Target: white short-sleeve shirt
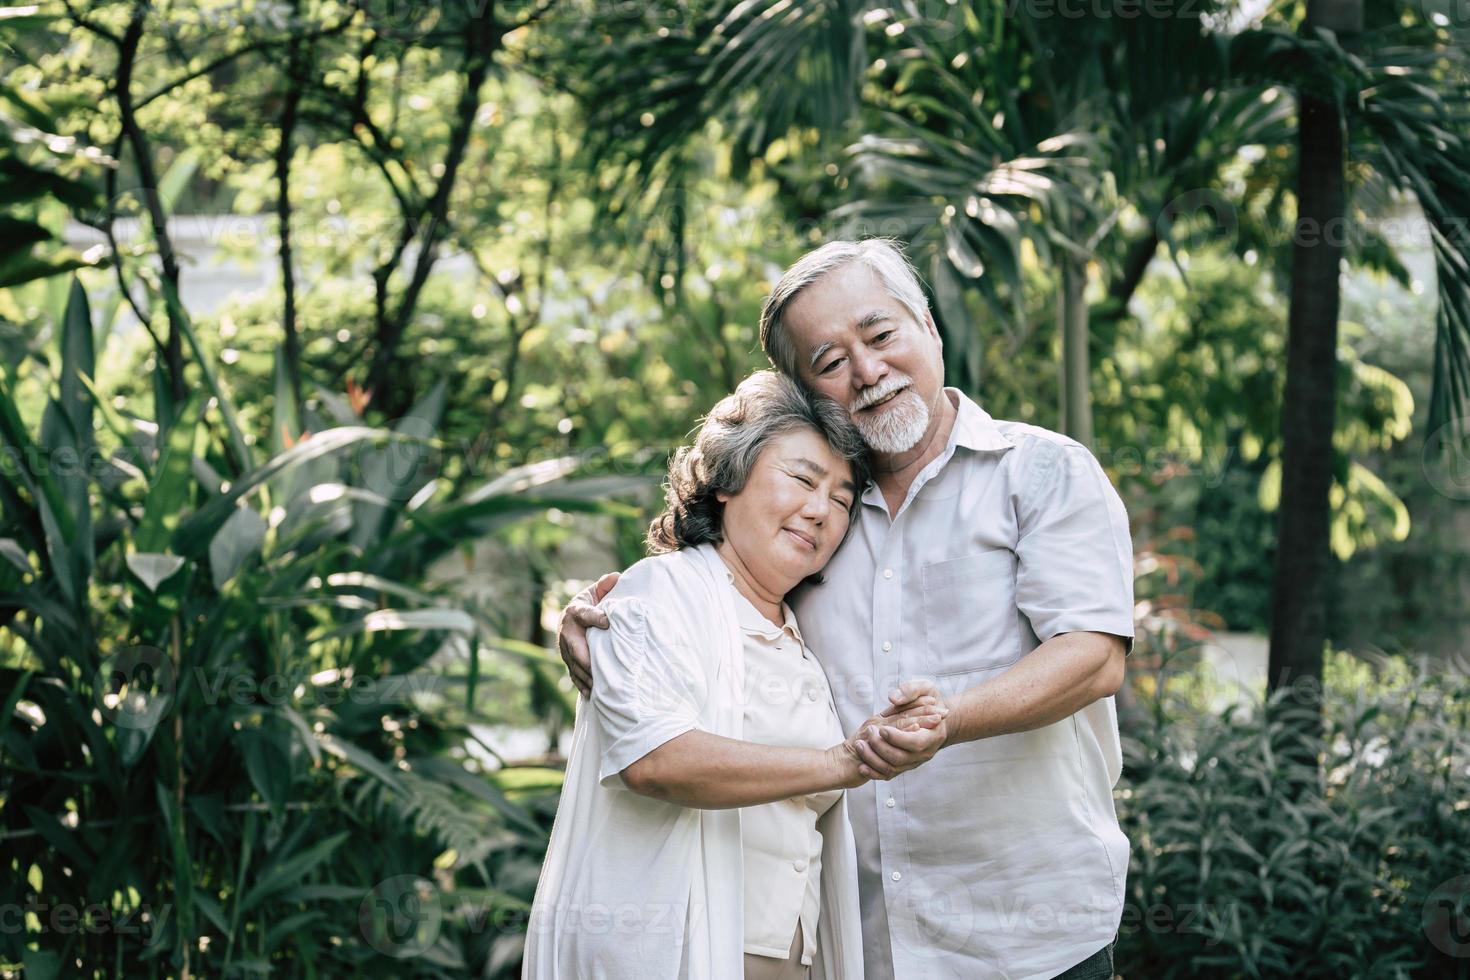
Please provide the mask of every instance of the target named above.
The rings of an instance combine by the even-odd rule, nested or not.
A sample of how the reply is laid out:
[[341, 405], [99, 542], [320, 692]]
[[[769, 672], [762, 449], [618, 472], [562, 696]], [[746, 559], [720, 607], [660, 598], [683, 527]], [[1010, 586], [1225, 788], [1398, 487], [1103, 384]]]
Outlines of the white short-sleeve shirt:
[[[1090, 631], [1133, 637], [1132, 551], [1126, 510], [1093, 455], [1074, 440], [1035, 426], [993, 419], [958, 389], [944, 389], [959, 413], [945, 451], [919, 474], [894, 517], [875, 486], [865, 491], [848, 538], [824, 571], [825, 585], [801, 588], [790, 597], [806, 640], [826, 671], [844, 732], [887, 705], [886, 693], [906, 678], [933, 677], [943, 692], [956, 693], [995, 677], [1059, 632]], [[847, 793], [858, 850], [866, 974], [869, 980], [979, 977], [1028, 980], [1054, 977], [1110, 942], [1120, 924], [1129, 849], [1116, 817], [1111, 792], [1122, 767], [1114, 699], [1108, 696], [1044, 728], [948, 746], [929, 763], [888, 782], [869, 782]]]

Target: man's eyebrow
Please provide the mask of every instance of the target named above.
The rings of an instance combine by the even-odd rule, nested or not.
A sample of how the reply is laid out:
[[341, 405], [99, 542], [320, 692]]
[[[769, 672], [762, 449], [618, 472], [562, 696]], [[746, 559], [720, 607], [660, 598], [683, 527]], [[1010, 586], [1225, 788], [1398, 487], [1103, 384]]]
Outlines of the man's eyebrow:
[[816, 348], [811, 357], [809, 363], [809, 367], [814, 369], [818, 361], [831, 349], [835, 346], [831, 341], [820, 345]]
[[[882, 310], [873, 310], [863, 315], [855, 324], [855, 328], [860, 331], [886, 321], [892, 320], [893, 316], [890, 312]], [[809, 368], [814, 369], [821, 358], [836, 345], [831, 342], [820, 344], [813, 352], [809, 361]]]

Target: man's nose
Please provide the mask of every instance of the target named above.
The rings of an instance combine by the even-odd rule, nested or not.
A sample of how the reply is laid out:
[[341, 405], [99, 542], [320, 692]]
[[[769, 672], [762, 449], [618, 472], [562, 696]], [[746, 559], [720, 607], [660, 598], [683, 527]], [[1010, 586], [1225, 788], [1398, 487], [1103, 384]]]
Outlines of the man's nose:
[[851, 354], [853, 369], [853, 380], [861, 388], [869, 388], [880, 382], [888, 372], [887, 365], [881, 358], [864, 351], [859, 351]]

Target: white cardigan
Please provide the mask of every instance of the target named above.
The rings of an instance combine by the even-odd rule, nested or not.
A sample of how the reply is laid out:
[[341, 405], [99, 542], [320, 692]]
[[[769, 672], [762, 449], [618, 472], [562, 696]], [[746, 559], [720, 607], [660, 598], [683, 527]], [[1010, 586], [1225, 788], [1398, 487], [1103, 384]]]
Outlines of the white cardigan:
[[[730, 586], [715, 547], [704, 545], [642, 560], [627, 570], [602, 604], [612, 628], [589, 631], [594, 681], [590, 711], [579, 701], [564, 787], [530, 916], [522, 977], [534, 980], [740, 980], [743, 974], [743, 871], [739, 809], [693, 809], [637, 795], [623, 786], [620, 771], [668, 740], [694, 729], [740, 740], [744, 713], [744, 657]], [[812, 980], [862, 980], [863, 964], [855, 844], [848, 821], [845, 795], [817, 823], [823, 837], [821, 912]]]

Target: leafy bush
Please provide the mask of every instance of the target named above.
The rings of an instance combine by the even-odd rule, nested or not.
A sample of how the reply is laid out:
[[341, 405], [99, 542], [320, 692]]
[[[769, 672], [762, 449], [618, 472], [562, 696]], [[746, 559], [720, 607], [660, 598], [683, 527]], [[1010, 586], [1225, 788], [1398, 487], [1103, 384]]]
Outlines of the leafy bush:
[[[523, 516], [548, 510], [611, 512], [571, 482], [538, 472], [510, 472], [459, 497], [443, 493], [435, 435], [446, 398], [441, 383], [391, 429], [368, 427], [347, 399], [324, 398], [324, 417], [294, 403], [278, 357], [270, 440], [246, 439], [227, 388], [204, 358], [193, 362], [203, 388], [176, 404], [158, 383], [156, 418], [139, 418], [98, 392], [89, 303], [76, 283], [59, 333], [60, 365], [34, 362], [0, 374], [0, 803], [0, 974], [20, 966], [31, 980], [65, 976], [507, 976], [519, 958], [521, 924], [546, 842], [550, 814], [527, 797], [555, 783], [557, 774], [506, 768], [489, 775], [464, 753], [472, 722], [489, 722], [476, 696], [482, 657], [514, 659], [545, 703], [569, 711], [558, 664], [543, 648], [498, 637], [483, 608], [429, 574], [441, 558]], [[14, 392], [23, 383], [44, 393], [44, 410], [31, 414]]]
[[1374, 666], [1339, 652], [1330, 657], [1324, 686], [1325, 727], [1316, 768], [1293, 763], [1281, 753], [1285, 717], [1292, 711], [1294, 691], [1283, 691], [1267, 705], [1248, 699], [1216, 715], [1202, 707], [1199, 670], [1164, 671], [1125, 728], [1125, 772], [1116, 792], [1120, 818], [1132, 844], [1127, 905], [1119, 945], [1119, 971], [1126, 977], [1168, 978], [1349, 977], [1396, 978], [1470, 976], [1470, 948], [1463, 925], [1470, 919], [1470, 678], [1440, 675], [1431, 662], [1390, 659]]

